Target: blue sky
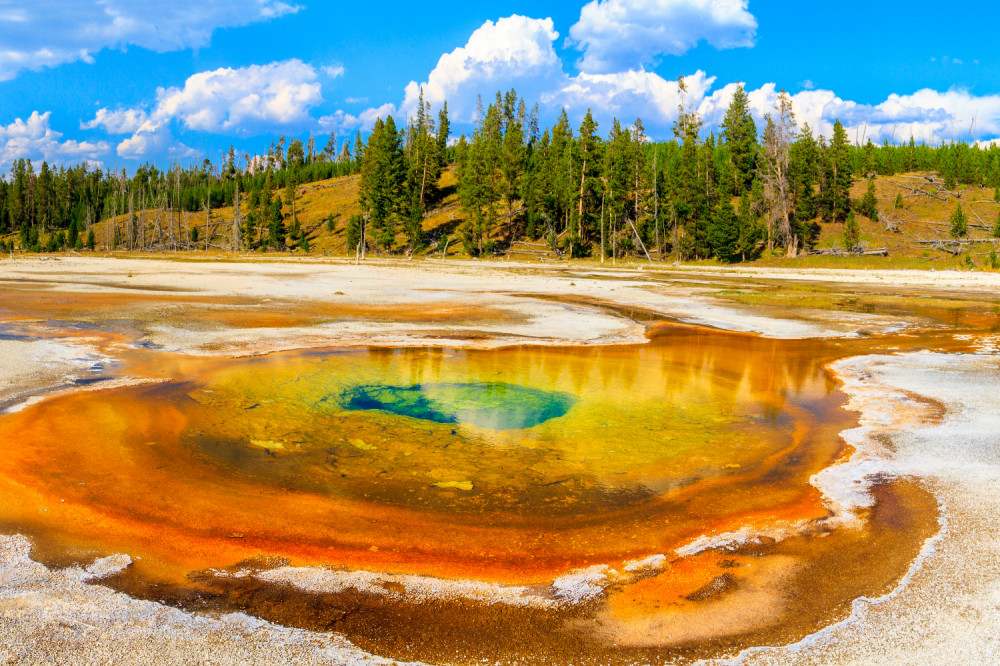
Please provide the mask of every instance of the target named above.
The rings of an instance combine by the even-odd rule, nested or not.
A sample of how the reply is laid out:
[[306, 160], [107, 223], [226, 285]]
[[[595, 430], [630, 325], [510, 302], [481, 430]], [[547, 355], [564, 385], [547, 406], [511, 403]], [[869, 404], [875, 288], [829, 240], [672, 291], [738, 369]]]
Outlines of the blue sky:
[[[539, 107], [547, 123], [565, 106], [575, 123], [591, 107], [605, 132], [613, 116], [629, 122], [640, 116], [653, 138], [668, 138], [678, 102], [701, 111], [709, 128], [718, 123], [736, 82], [745, 82], [758, 118], [772, 107], [778, 90], [791, 92], [798, 121], [827, 136], [833, 120], [842, 119], [856, 138], [929, 141], [972, 138], [986, 141], [1000, 137], [1000, 54], [990, 46], [999, 9], [986, 2], [963, 3], [963, 11], [950, 13], [929, 2], [838, 2], [835, 13], [821, 3], [750, 0], [602, 0], [566, 2], [352, 3], [285, 0], [174, 0], [165, 3], [130, 0], [0, 0], [0, 170], [19, 155], [57, 163], [93, 162], [132, 168], [144, 161], [215, 159], [233, 143], [240, 153], [261, 153], [276, 136], [315, 136], [321, 148], [332, 131], [343, 139], [369, 127], [376, 116], [392, 113], [401, 121], [411, 113], [419, 84], [435, 107], [447, 98], [459, 132], [468, 129], [478, 95], [513, 86]], [[689, 91], [682, 98], [675, 79], [685, 75]]]

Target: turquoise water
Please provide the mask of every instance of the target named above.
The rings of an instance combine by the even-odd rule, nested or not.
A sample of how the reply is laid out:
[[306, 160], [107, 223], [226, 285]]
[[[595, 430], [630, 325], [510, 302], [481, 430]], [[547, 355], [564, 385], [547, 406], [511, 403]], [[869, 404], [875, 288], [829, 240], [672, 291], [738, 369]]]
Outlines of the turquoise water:
[[548, 391], [500, 382], [480, 383], [451, 383], [398, 386], [380, 384], [351, 387], [342, 393], [339, 402], [344, 409], [350, 411], [378, 411], [443, 424], [463, 424], [496, 430], [517, 430], [531, 428], [567, 414], [578, 400], [570, 393]]

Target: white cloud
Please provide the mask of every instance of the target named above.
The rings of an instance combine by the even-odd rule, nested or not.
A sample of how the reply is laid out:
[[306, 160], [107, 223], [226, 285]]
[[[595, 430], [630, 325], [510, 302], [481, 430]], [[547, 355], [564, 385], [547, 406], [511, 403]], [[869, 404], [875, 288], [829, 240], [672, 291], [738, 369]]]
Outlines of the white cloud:
[[466, 45], [442, 56], [424, 83], [411, 82], [407, 85], [401, 111], [407, 116], [415, 115], [420, 88], [423, 88], [425, 99], [437, 108], [447, 99], [452, 118], [460, 122], [474, 121], [477, 95], [483, 95], [485, 104], [492, 102], [496, 91], [514, 87], [527, 99], [539, 98], [543, 92], [559, 85], [564, 76], [562, 64], [553, 47], [553, 41], [559, 37], [551, 19], [534, 19], [517, 14], [494, 22], [487, 21], [471, 35]]
[[222, 68], [193, 75], [187, 79], [183, 88], [158, 89], [157, 106], [151, 116], [153, 120], [171, 118], [179, 119], [189, 129], [210, 132], [247, 134], [280, 126], [302, 124], [310, 121], [309, 109], [322, 101], [321, 90], [314, 67], [295, 59], [287, 61], [241, 68]]
[[323, 73], [328, 77], [333, 79], [338, 78], [344, 75], [346, 71], [345, 67], [340, 64], [334, 64], [332, 65], [324, 66], [322, 69]]
[[143, 109], [121, 109], [110, 111], [104, 107], [96, 112], [95, 118], [87, 122], [81, 122], [80, 129], [93, 129], [102, 128], [110, 134], [127, 134], [136, 132], [149, 117]]
[[380, 106], [367, 109], [356, 116], [338, 109], [334, 114], [321, 117], [318, 121], [320, 128], [327, 132], [334, 132], [340, 134], [361, 130], [366, 133], [372, 129], [379, 118], [385, 119], [389, 116], [396, 116], [397, 112], [396, 106], [390, 102]]
[[[546, 106], [560, 108], [564, 106], [573, 117], [582, 117], [587, 109], [592, 109], [597, 120], [603, 125], [607, 125], [615, 117], [624, 122], [630, 123], [637, 118], [642, 118], [647, 128], [665, 130], [675, 121], [682, 95], [677, 81], [668, 81], [657, 74], [641, 70], [633, 70], [614, 74], [591, 74], [583, 73], [567, 80], [561, 89], [542, 98]], [[698, 106], [716, 80], [700, 70], [685, 78], [687, 92], [682, 96], [686, 104]]]
[[[572, 77], [566, 73], [553, 45], [559, 36], [550, 19], [534, 19], [516, 15], [494, 22], [488, 21], [473, 33], [466, 45], [442, 56], [423, 84], [410, 82], [400, 111], [408, 117], [415, 114], [419, 90], [423, 87], [425, 99], [438, 108], [447, 99], [452, 122], [463, 123], [474, 122], [478, 95], [482, 95], [484, 104], [492, 103], [496, 93], [512, 87], [529, 102], [535, 99], [550, 116], [565, 106], [574, 122], [578, 122], [589, 107], [603, 128], [607, 129], [613, 117], [629, 122], [640, 116], [651, 130], [669, 130], [675, 118], [681, 98], [677, 82], [640, 68], [608, 73], [583, 72]], [[686, 79], [688, 90], [685, 100], [696, 106], [709, 91], [715, 80], [699, 70]]]
[[582, 8], [579, 21], [570, 28], [570, 42], [585, 52], [579, 62], [580, 71], [605, 73], [639, 68], [647, 64], [655, 64], [661, 55], [680, 55], [695, 47], [702, 39], [715, 48], [724, 49], [754, 46], [758, 21], [748, 10], [748, 0], [593, 0]]
[[0, 125], [0, 166], [5, 171], [11, 162], [20, 158], [29, 158], [36, 161], [44, 160], [54, 164], [74, 163], [81, 161], [96, 161], [111, 149], [105, 141], [93, 142], [69, 140], [62, 141], [62, 133], [53, 130], [50, 125], [51, 112], [39, 113], [35, 110], [26, 121], [20, 118], [15, 119], [11, 124], [6, 126]]
[[[924, 89], [908, 95], [890, 94], [884, 102], [876, 104], [863, 104], [843, 99], [830, 90], [807, 90], [791, 95], [793, 109], [799, 126], [808, 123], [814, 135], [831, 138], [834, 121], [839, 120], [844, 124], [851, 142], [863, 142], [869, 138], [875, 141], [906, 142], [911, 136], [919, 143], [937, 144], [943, 141], [989, 139], [1000, 137], [1000, 95], [976, 96], [965, 90], [955, 89], [944, 92]], [[761, 129], [764, 115], [773, 111], [779, 93], [776, 84], [770, 83], [748, 92], [750, 107]], [[732, 97], [736, 84], [730, 84], [703, 99], [698, 110], [707, 119], [713, 116], [719, 123]]]
[[173, 0], [169, 2], [149, 2], [145, 0], [76, 0], [69, 2], [58, 0], [9, 0], [0, 7], [0, 80], [10, 80], [24, 69], [37, 70], [79, 60], [92, 63], [94, 54], [106, 48], [125, 48], [132, 45], [163, 53], [209, 45], [212, 33], [216, 28], [235, 27], [275, 18], [298, 11], [299, 7], [280, 0]]
[[316, 70], [311, 66], [294, 59], [288, 61], [238, 68], [224, 68], [196, 74], [188, 78], [183, 87], [158, 88], [156, 107], [146, 116], [141, 110], [129, 109], [109, 113], [102, 109], [86, 126], [111, 126], [111, 119], [106, 124], [102, 118], [110, 118], [118, 114], [145, 119], [133, 130], [133, 136], [121, 142], [118, 147], [119, 156], [130, 158], [140, 158], [163, 151], [171, 141], [170, 124], [175, 121], [190, 130], [214, 133], [246, 136], [286, 128], [298, 128], [315, 125], [309, 110], [323, 100]]

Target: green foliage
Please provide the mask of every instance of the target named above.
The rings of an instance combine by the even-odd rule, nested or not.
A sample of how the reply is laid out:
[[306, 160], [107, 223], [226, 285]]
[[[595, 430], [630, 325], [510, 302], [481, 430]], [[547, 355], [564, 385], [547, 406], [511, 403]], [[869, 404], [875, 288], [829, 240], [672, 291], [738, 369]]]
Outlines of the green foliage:
[[282, 210], [283, 204], [281, 196], [279, 194], [270, 205], [267, 241], [266, 246], [278, 250], [286, 248], [286, 237], [287, 233], [284, 222], [284, 218]]
[[88, 231], [86, 243], [87, 248], [93, 251], [96, 247], [96, 239], [95, 234], [93, 228]]
[[198, 243], [199, 239], [199, 230], [197, 225], [193, 225], [190, 230], [189, 237], [192, 244]]
[[968, 220], [960, 204], [957, 204], [955, 209], [950, 218], [951, 227], [950, 234], [953, 238], [962, 238], [968, 235]]
[[[815, 136], [807, 125], [783, 135], [777, 151], [761, 146], [744, 88], [737, 89], [716, 136], [702, 131], [703, 121], [686, 99], [684, 79], [674, 140], [649, 143], [640, 119], [629, 125], [616, 120], [601, 129], [589, 111], [576, 129], [564, 111], [549, 128], [539, 128], [537, 115], [512, 89], [479, 110], [474, 132], [448, 147], [451, 125], [446, 105], [435, 114], [423, 98], [407, 126], [398, 128], [391, 117], [379, 121], [370, 136], [339, 143], [333, 135], [319, 154], [313, 140], [282, 138], [263, 155], [244, 162], [231, 150], [217, 166], [208, 161], [164, 170], [144, 164], [130, 174], [85, 166], [52, 168], [16, 158], [0, 184], [0, 234], [15, 234], [25, 252], [93, 245], [89, 225], [111, 219], [109, 249], [136, 246], [142, 207], [152, 201], [181, 226], [180, 212], [232, 206], [239, 191], [243, 241], [246, 248], [307, 247], [296, 208], [297, 186], [322, 179], [359, 173], [362, 215], [347, 223], [348, 251], [361, 247], [392, 251], [404, 235], [410, 252], [426, 246], [421, 227], [426, 210], [440, 200], [437, 183], [445, 164], [455, 163], [460, 209], [454, 218], [460, 225], [438, 231], [456, 234], [466, 252], [485, 255], [487, 247], [506, 248], [521, 239], [541, 239], [574, 257], [589, 256], [603, 240], [605, 258], [642, 255], [641, 243], [661, 258], [674, 251], [686, 258], [752, 259], [759, 251], [770, 227], [779, 243], [799, 239], [808, 247], [818, 228], [814, 220], [845, 222], [851, 209], [876, 219], [879, 211], [872, 181], [861, 199], [852, 203], [849, 195], [854, 175], [887, 175], [909, 171], [938, 171], [950, 187], [986, 184], [1000, 201], [1000, 149], [957, 142], [941, 146], [873, 144], [854, 145], [839, 121], [830, 137]], [[777, 183], [759, 156], [771, 154], [788, 169]], [[279, 191], [286, 210], [275, 210], [273, 198]], [[337, 232], [336, 220], [325, 217], [327, 233]], [[162, 248], [169, 240], [155, 234], [153, 242]], [[895, 209], [905, 205], [901, 194], [895, 197]], [[1000, 219], [992, 232], [1000, 238]]]
[[843, 236], [845, 247], [848, 251], [854, 251], [860, 246], [860, 227], [857, 221], [854, 211], [849, 211], [844, 225]]
[[423, 230], [423, 209], [421, 205], [419, 195], [415, 188], [411, 195], [409, 214], [406, 223], [406, 231], [408, 240], [408, 244], [411, 252], [417, 252], [424, 248], [426, 244], [426, 240]]
[[997, 254], [994, 248], [989, 254], [988, 259], [989, 265], [991, 269], [995, 270], [1000, 269], [1000, 258]]
[[739, 83], [721, 124], [722, 136], [728, 148], [729, 157], [733, 167], [733, 177], [736, 192], [748, 192], [754, 178], [758, 153], [757, 130], [749, 105], [749, 99], [743, 85]]
[[869, 178], [866, 191], [861, 200], [858, 208], [859, 212], [867, 217], [871, 220], [878, 220], [877, 199], [874, 178]]
[[802, 129], [797, 140], [790, 146], [788, 168], [792, 197], [792, 207], [795, 218], [801, 221], [813, 220], [819, 213], [816, 197], [815, 188], [818, 180], [820, 155], [817, 142], [813, 138], [809, 125], [805, 124]]
[[738, 217], [731, 204], [727, 202], [720, 205], [709, 226], [708, 233], [708, 239], [715, 257], [727, 262], [734, 262], [740, 259], [740, 225]]
[[964, 256], [963, 262], [966, 267], [970, 270], [976, 268], [976, 264], [972, 258], [970, 252], [966, 252]]
[[904, 201], [901, 193], [897, 195], [894, 204], [894, 209], [900, 209], [904, 207]]
[[833, 135], [824, 164], [824, 171], [820, 195], [823, 205], [825, 219], [835, 222], [846, 221], [848, 213], [851, 207], [850, 190], [853, 170], [851, 162], [850, 148], [845, 128], [838, 119], [834, 125]]
[[[397, 219], [405, 209], [404, 202], [408, 202], [408, 198], [404, 197], [406, 172], [404, 168], [403, 153], [399, 135], [394, 119], [390, 116], [383, 122], [380, 118], [376, 123], [363, 153], [359, 191], [360, 202], [364, 218], [371, 226], [376, 244], [386, 250], [391, 250], [394, 243]], [[361, 238], [367, 240], [367, 234], [363, 224]]]
[[998, 213], [998, 216], [993, 225], [991, 230], [993, 238], [1000, 238], [1000, 213]]
[[355, 253], [358, 249], [359, 244], [361, 240], [362, 229], [364, 223], [361, 215], [351, 215], [348, 219], [346, 230], [346, 247], [348, 255]]

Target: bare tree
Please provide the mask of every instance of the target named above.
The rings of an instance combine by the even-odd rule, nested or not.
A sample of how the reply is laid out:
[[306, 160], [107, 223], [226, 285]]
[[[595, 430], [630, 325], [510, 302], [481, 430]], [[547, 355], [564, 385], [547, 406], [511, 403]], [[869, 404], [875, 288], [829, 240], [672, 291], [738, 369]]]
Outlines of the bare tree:
[[778, 96], [774, 114], [767, 114], [760, 164], [761, 178], [764, 185], [766, 199], [768, 203], [768, 251], [773, 250], [775, 237], [787, 246], [789, 256], [795, 256], [798, 239], [793, 236], [791, 228], [791, 189], [788, 174], [790, 148], [796, 134], [796, 125], [791, 99], [784, 90]]

